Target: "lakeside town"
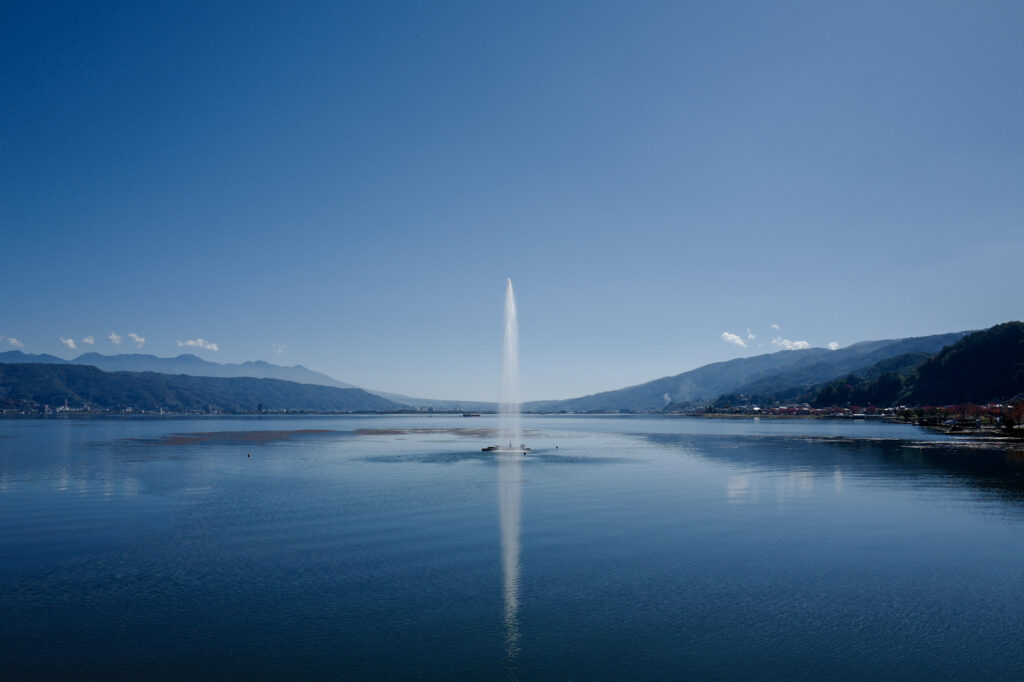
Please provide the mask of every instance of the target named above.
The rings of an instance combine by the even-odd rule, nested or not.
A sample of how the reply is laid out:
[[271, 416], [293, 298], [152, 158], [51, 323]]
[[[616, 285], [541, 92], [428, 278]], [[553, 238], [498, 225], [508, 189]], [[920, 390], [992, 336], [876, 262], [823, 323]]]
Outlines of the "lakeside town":
[[1024, 396], [1017, 396], [1013, 401], [980, 405], [970, 403], [954, 405], [913, 407], [909, 406], [886, 407], [864, 406], [847, 406], [813, 407], [808, 404], [782, 405], [762, 408], [756, 405], [746, 405], [724, 408], [709, 407], [704, 410], [682, 411], [677, 413], [692, 416], [723, 417], [795, 417], [862, 420], [883, 420], [906, 423], [934, 428], [949, 433], [960, 433], [982, 432], [993, 434], [1024, 436]]
[[[939, 406], [910, 406], [882, 407], [857, 405], [814, 407], [807, 403], [764, 406], [755, 405], [717, 406], [712, 405], [688, 409], [595, 411], [581, 412], [526, 412], [526, 414], [585, 415], [618, 414], [681, 416], [707, 418], [798, 418], [852, 420], [880, 420], [918, 425], [947, 433], [969, 435], [973, 434], [1024, 437], [1024, 394], [1009, 401], [984, 404], [969, 403]], [[62, 405], [28, 404], [13, 408], [0, 408], [1, 417], [151, 417], [212, 416], [260, 416], [366, 414], [460, 415], [467, 417], [497, 413], [493, 411], [466, 412], [460, 409], [444, 410], [427, 407], [398, 410], [359, 410], [337, 411], [293, 410], [264, 410], [261, 404], [256, 410], [227, 411], [211, 406], [206, 410], [139, 409], [129, 405], [113, 408], [106, 408], [88, 404], [72, 405], [65, 401]]]

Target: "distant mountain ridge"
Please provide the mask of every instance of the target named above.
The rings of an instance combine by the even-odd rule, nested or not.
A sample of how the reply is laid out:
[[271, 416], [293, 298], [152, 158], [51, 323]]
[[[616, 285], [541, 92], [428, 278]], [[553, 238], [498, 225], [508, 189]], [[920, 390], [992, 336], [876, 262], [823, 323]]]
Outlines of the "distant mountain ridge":
[[268, 378], [236, 377], [208, 377], [150, 372], [107, 372], [92, 366], [65, 362], [54, 364], [24, 363], [0, 364], [0, 406], [13, 409], [37, 409], [45, 404], [55, 408], [66, 401], [72, 407], [87, 406], [94, 408], [119, 410], [128, 406], [134, 410], [207, 411], [225, 412], [288, 411], [341, 412], [366, 411], [398, 411], [407, 407], [357, 388], [342, 388], [301, 383]]
[[276, 365], [262, 361], [249, 361], [237, 364], [212, 362], [191, 354], [182, 354], [175, 357], [166, 358], [148, 354], [121, 354], [110, 356], [94, 352], [85, 353], [69, 361], [50, 355], [27, 354], [20, 351], [0, 352], [0, 363], [20, 363], [31, 362], [40, 363], [90, 365], [106, 371], [152, 372], [226, 378], [237, 377], [270, 378], [306, 384], [329, 386], [340, 388], [357, 388], [356, 386], [339, 381], [325, 374], [311, 370], [301, 365], [285, 366]]
[[58, 364], [70, 364], [68, 360], [48, 354], [40, 354], [26, 353], [16, 350], [11, 351], [0, 352], [0, 363], [20, 364], [25, 363]]
[[[94, 352], [84, 353], [70, 360], [47, 354], [33, 354], [15, 350], [0, 353], [0, 363], [20, 364], [29, 363], [90, 365], [106, 371], [153, 372], [175, 375], [203, 376], [227, 378], [236, 377], [271, 378], [311, 385], [330, 386], [340, 388], [361, 388], [299, 365], [282, 366], [262, 361], [250, 361], [233, 364], [208, 361], [193, 354], [183, 354], [173, 357], [166, 358], [148, 354], [131, 354], [105, 355]], [[496, 411], [497, 402], [447, 400], [441, 399], [415, 398], [399, 394], [369, 389], [362, 389], [372, 394], [404, 406], [439, 410]]]
[[923, 362], [912, 376], [902, 398], [916, 404], [938, 405], [971, 402], [983, 403], [992, 400], [1007, 400], [1024, 395], [1024, 322], [1012, 321], [970, 334]]
[[1010, 401], [1024, 396], [1024, 322], [1014, 321], [969, 334], [944, 348], [937, 354], [911, 353], [884, 360], [868, 368], [831, 381], [821, 388], [810, 402], [816, 407], [854, 406], [894, 407], [898, 405], [932, 406]]
[[869, 367], [887, 358], [914, 352], [936, 353], [946, 346], [957, 341], [970, 332], [957, 332], [930, 336], [862, 342], [836, 350], [817, 348], [783, 351], [710, 364], [676, 375], [662, 378], [634, 386], [571, 399], [554, 401], [537, 401], [524, 404], [523, 410], [541, 412], [571, 411], [575, 412], [632, 410], [636, 411], [659, 410], [672, 403], [685, 404], [712, 400], [725, 393], [763, 393], [809, 389], [849, 373]]
[[[955, 332], [930, 336], [860, 342], [837, 350], [818, 348], [787, 350], [710, 364], [683, 373], [620, 389], [564, 400], [535, 401], [522, 404], [523, 411], [544, 412], [660, 411], [667, 406], [682, 406], [711, 402], [720, 397], [753, 396], [778, 400], [813, 397], [827, 384], [851, 375], [859, 375], [862, 381], [871, 381], [892, 370], [886, 362], [899, 357], [901, 376], [927, 358], [956, 343], [973, 332]], [[152, 372], [199, 377], [274, 379], [308, 385], [347, 389], [358, 388], [298, 365], [285, 367], [261, 361], [227, 364], [211, 362], [188, 353], [170, 359], [141, 354], [104, 355], [97, 353], [85, 353], [70, 361], [46, 354], [36, 355], [10, 350], [0, 354], [0, 363], [47, 363], [51, 365], [89, 365], [108, 372]], [[367, 394], [380, 398], [402, 410], [412, 406], [420, 409], [488, 411], [497, 408], [497, 403], [413, 398], [398, 394], [367, 390]]]
[[498, 402], [475, 401], [467, 400], [463, 401], [457, 400], [417, 398], [399, 394], [369, 389], [364, 389], [371, 393], [402, 404], [421, 409], [431, 409], [441, 411], [452, 411], [493, 412], [498, 410], [499, 406]]
[[[912, 337], [898, 340], [861, 342], [836, 351], [827, 351], [820, 361], [806, 366], [794, 366], [778, 372], [767, 372], [762, 376], [738, 386], [737, 392], [749, 394], [766, 393], [784, 393], [803, 392], [821, 385], [823, 375], [832, 378], [852, 372], [862, 372], [897, 357], [911, 354], [918, 355], [932, 355], [962, 338], [970, 332], [958, 332], [924, 337]], [[842, 350], [855, 351], [849, 358], [844, 355]]]

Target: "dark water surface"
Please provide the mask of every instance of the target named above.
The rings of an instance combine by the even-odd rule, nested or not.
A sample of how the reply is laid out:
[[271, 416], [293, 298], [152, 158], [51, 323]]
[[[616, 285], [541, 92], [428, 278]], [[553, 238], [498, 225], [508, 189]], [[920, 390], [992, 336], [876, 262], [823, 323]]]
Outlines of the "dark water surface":
[[952, 443], [914, 427], [867, 423], [626, 417], [536, 417], [523, 420], [533, 454], [526, 459], [482, 453], [493, 418], [355, 417], [0, 421], [0, 679], [770, 679], [1024, 679], [1024, 457], [990, 447]]

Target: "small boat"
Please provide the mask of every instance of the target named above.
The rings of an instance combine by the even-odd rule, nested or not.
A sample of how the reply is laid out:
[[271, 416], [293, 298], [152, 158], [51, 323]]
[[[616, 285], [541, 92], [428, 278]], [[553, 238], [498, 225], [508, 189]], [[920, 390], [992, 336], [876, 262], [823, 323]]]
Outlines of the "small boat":
[[495, 445], [493, 446], [489, 446], [482, 448], [483, 453], [484, 452], [491, 452], [500, 450], [499, 446]]
[[482, 415], [479, 413], [467, 413], [469, 412], [461, 414], [464, 417], [479, 417]]

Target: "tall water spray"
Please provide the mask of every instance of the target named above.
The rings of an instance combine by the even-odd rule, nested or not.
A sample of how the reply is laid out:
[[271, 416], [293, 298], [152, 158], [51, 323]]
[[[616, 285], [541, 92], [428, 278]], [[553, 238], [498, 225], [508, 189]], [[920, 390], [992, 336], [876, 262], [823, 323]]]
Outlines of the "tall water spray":
[[522, 442], [519, 393], [518, 344], [518, 330], [516, 304], [512, 282], [508, 278], [506, 290], [504, 314], [503, 374], [500, 401], [500, 421], [501, 427], [499, 447], [509, 449], [520, 449]]
[[520, 637], [519, 616], [521, 485], [521, 465], [526, 449], [522, 444], [519, 395], [517, 310], [512, 282], [508, 278], [505, 297], [502, 389], [500, 397], [500, 433], [498, 466], [505, 632], [505, 644], [510, 670], [515, 671], [517, 664]]

